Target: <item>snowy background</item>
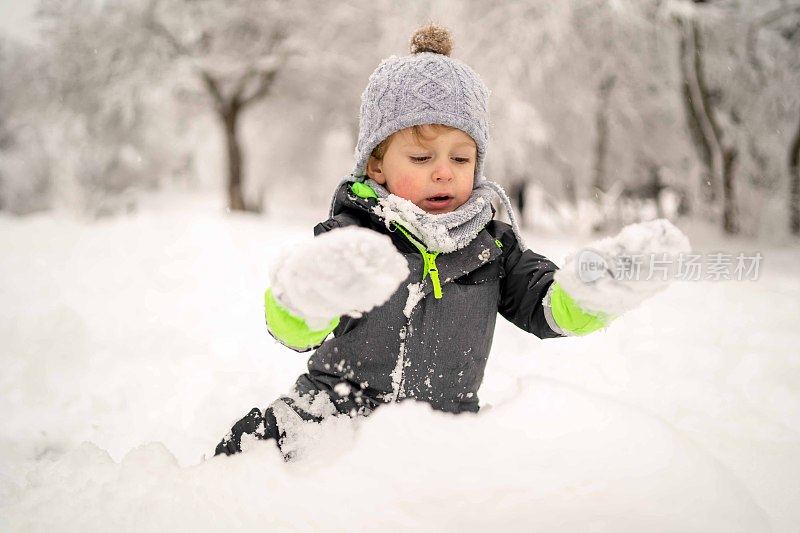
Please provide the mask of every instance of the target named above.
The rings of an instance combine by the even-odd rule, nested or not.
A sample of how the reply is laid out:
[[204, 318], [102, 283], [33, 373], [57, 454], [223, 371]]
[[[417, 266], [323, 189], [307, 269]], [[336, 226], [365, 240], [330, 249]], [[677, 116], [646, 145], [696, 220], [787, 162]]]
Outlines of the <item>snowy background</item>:
[[[0, 531], [328, 530], [759, 531], [796, 532], [800, 515], [800, 259], [796, 158], [800, 135], [800, 7], [789, 1], [741, 2], [594, 1], [489, 3], [368, 2], [308, 3], [187, 1], [137, 2], [77, 0], [42, 2], [26, 16], [17, 2], [2, 0], [0, 11], [19, 23], [0, 34]], [[500, 319], [481, 395], [482, 413], [455, 417], [410, 402], [385, 407], [358, 423], [329, 422], [310, 435], [306, 459], [286, 465], [269, 443], [232, 458], [208, 458], [233, 421], [285, 393], [307, 360], [275, 343], [264, 329], [262, 296], [272, 258], [324, 218], [333, 185], [350, 169], [360, 93], [381, 56], [405, 53], [407, 36], [430, 17], [453, 29], [456, 56], [474, 66], [491, 88], [493, 127], [486, 174], [509, 189], [523, 212], [527, 244], [562, 265], [566, 255], [630, 222], [666, 215], [690, 237], [694, 251], [763, 254], [757, 281], [679, 281], [606, 329], [588, 337], [540, 341]]]

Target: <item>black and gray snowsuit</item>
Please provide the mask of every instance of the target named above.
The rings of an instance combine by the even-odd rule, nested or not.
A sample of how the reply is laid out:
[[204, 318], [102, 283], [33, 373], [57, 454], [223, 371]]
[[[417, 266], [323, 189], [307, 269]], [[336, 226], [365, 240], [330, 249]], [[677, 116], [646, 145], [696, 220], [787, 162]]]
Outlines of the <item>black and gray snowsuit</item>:
[[[377, 202], [375, 198], [362, 198], [353, 193], [350, 183], [345, 183], [336, 192], [332, 218], [314, 227], [315, 236], [337, 228], [356, 225], [389, 235], [397, 249], [407, 259], [410, 275], [386, 303], [357, 318], [343, 316], [332, 335], [314, 351], [308, 361], [308, 372], [298, 378], [291, 393], [273, 403], [264, 412], [255, 408], [236, 424], [217, 448], [216, 454], [239, 452], [242, 433], [252, 433], [258, 438], [274, 438], [282, 446], [293, 420], [318, 421], [326, 416], [367, 414], [382, 404], [410, 398], [429, 403], [433, 408], [453, 413], [479, 411], [478, 394], [491, 346], [497, 312], [520, 328], [544, 339], [560, 336], [548, 323], [542, 301], [558, 267], [548, 259], [529, 250], [522, 252], [510, 225], [492, 219], [466, 248], [436, 256], [434, 261], [407, 232], [387, 229], [383, 219], [372, 211]], [[440, 287], [435, 287], [433, 275], [424, 275], [430, 269], [437, 270]], [[419, 284], [419, 291], [407, 288], [411, 284]]]

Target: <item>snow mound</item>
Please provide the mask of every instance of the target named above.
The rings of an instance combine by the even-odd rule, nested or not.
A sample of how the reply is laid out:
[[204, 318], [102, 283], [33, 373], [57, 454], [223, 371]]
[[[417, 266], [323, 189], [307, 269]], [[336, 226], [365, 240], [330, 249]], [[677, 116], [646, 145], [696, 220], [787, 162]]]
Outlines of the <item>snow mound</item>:
[[4, 531], [56, 530], [61, 531], [321, 531], [356, 529], [368, 531], [619, 531], [746, 532], [770, 530], [766, 516], [739, 482], [714, 459], [661, 420], [620, 402], [539, 378], [527, 378], [516, 397], [484, 414], [455, 416], [433, 411], [424, 404], [411, 401], [383, 407], [357, 424], [340, 421], [329, 425], [324, 439], [318, 439], [304, 461], [284, 464], [273, 444], [265, 441], [238, 456], [213, 458], [193, 467], [181, 468], [165, 446], [155, 443], [135, 448], [118, 463], [92, 444], [85, 444], [53, 462], [41, 462], [29, 478], [29, 485], [0, 511]]
[[[224, 212], [216, 195], [165, 202], [160, 210], [84, 224], [48, 214], [17, 218], [0, 214], [0, 521], [0, 531], [196, 531], [399, 530], [448, 530], [573, 531], [701, 531], [755, 531], [796, 532], [800, 517], [797, 473], [800, 469], [800, 286], [798, 246], [770, 247], [745, 238], [722, 242], [710, 228], [693, 228], [692, 243], [698, 250], [733, 246], [762, 251], [770, 262], [757, 281], [742, 283], [675, 283], [655, 301], [623, 316], [606, 334], [541, 341], [500, 319], [481, 391], [482, 413], [453, 418], [410, 403], [383, 407], [357, 425], [334, 419], [309, 436], [309, 455], [285, 465], [272, 445], [262, 442], [242, 456], [197, 462], [251, 406], [263, 407], [281, 395], [306, 368], [305, 357], [292, 357], [264, 331], [263, 316], [264, 265], [272, 264], [278, 251], [303, 240], [317, 218], [264, 218]], [[557, 258], [578, 247], [571, 238], [536, 237], [538, 252]], [[760, 517], [759, 505], [770, 516], [771, 529]], [[146, 442], [164, 442], [145, 446], [126, 458], [129, 451]]]
[[272, 291], [277, 300], [294, 314], [304, 319], [309, 326], [315, 329], [323, 329], [333, 318], [343, 315], [358, 316], [386, 302], [408, 276], [409, 272], [406, 260], [395, 248], [389, 237], [368, 229], [348, 227], [333, 230], [292, 248], [276, 260], [271, 273]]
[[652, 221], [628, 225], [622, 229], [618, 235], [596, 241], [566, 258], [563, 268], [556, 272], [555, 279], [584, 310], [616, 316], [620, 315], [636, 307], [643, 301], [666, 288], [674, 278], [681, 254], [689, 253], [691, 249], [688, 238], [665, 218]]

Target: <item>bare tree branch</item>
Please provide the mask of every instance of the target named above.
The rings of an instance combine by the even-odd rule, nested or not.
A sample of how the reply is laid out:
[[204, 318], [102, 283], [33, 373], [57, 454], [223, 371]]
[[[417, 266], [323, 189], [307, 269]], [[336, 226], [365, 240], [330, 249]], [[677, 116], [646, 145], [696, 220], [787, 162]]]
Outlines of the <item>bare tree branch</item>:
[[255, 102], [268, 95], [278, 71], [274, 69], [267, 71], [262, 71], [258, 78], [258, 82], [253, 91], [247, 96], [242, 95], [240, 99], [240, 103], [243, 108]]
[[247, 69], [244, 73], [239, 79], [231, 94], [231, 99], [242, 101], [242, 95], [245, 91], [247, 87], [248, 83], [258, 75], [258, 70], [254, 67], [250, 67], [252, 68]]
[[786, 5], [768, 12], [764, 14], [750, 24], [747, 32], [746, 43], [747, 54], [751, 65], [758, 76], [760, 84], [763, 85], [766, 81], [766, 77], [764, 72], [762, 63], [758, 55], [757, 48], [758, 37], [760, 30], [768, 26], [793, 13], [800, 13], [800, 3], [793, 5]]
[[156, 10], [161, 0], [152, 0], [145, 10], [144, 17], [144, 23], [154, 34], [163, 38], [169, 45], [174, 53], [181, 56], [191, 56], [192, 54], [188, 47], [183, 44], [157, 17]]
[[226, 114], [228, 104], [222, 92], [218, 83], [209, 72], [201, 69], [197, 69], [201, 78], [208, 91], [213, 98], [215, 107], [219, 113], [223, 115]]

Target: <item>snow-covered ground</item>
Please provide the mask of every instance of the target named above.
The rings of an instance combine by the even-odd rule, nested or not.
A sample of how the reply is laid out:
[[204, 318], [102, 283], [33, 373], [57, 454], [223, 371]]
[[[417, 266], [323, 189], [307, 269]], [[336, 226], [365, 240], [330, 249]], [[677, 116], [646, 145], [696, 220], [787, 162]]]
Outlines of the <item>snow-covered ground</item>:
[[[271, 259], [283, 248], [311, 234], [312, 214], [283, 209], [292, 221], [224, 213], [213, 200], [201, 198], [178, 207], [151, 208], [134, 215], [87, 224], [49, 215], [0, 221], [0, 531], [333, 531], [340, 530], [483, 531], [797, 531], [800, 511], [800, 249], [690, 236], [695, 250], [761, 251], [765, 256], [759, 281], [677, 282], [603, 331], [586, 337], [540, 341], [500, 319], [481, 397], [484, 409], [477, 415], [448, 416], [412, 402], [384, 407], [357, 423], [330, 421], [317, 429], [305, 460], [286, 464], [268, 442], [235, 457], [207, 458], [235, 419], [283, 394], [304, 368], [306, 357], [277, 345], [264, 330], [262, 296]], [[559, 263], [583, 241], [527, 234], [528, 245]]]

